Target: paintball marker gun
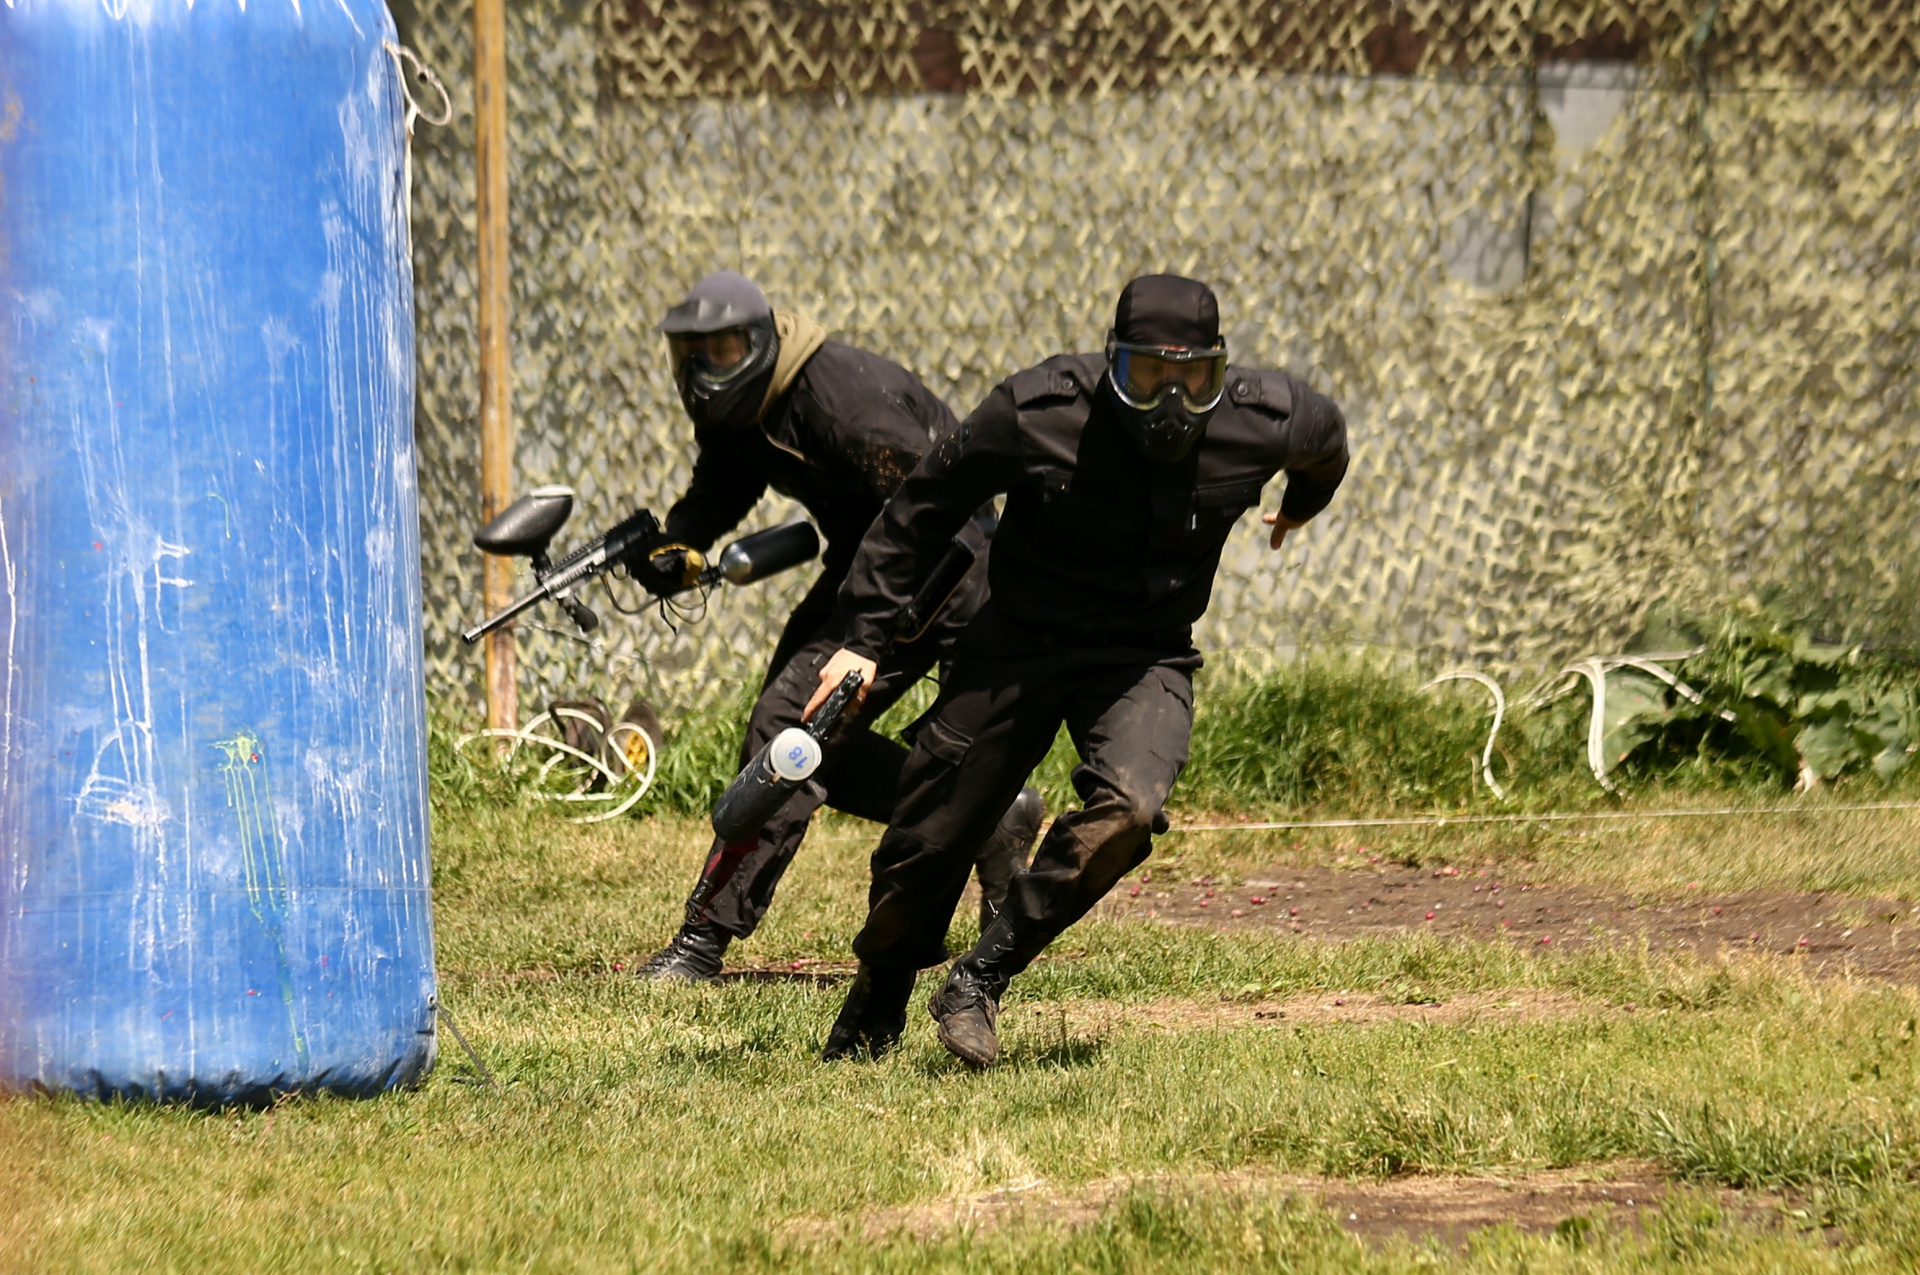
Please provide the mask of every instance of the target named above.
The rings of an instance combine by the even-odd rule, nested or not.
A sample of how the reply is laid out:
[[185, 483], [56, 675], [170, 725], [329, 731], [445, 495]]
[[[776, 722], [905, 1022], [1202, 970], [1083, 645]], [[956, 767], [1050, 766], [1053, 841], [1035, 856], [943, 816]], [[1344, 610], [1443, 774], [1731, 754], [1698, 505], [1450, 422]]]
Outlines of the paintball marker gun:
[[[725, 842], [736, 842], [754, 836], [822, 762], [823, 750], [861, 690], [862, 676], [856, 672], [845, 677], [806, 726], [784, 729], [747, 763], [718, 800], [712, 812], [712, 827]], [[995, 519], [989, 505], [971, 519], [973, 526], [952, 537], [944, 553], [893, 625], [889, 647], [909, 643], [921, 638], [976, 563], [981, 548], [993, 535]]]
[[[556, 601], [583, 632], [592, 632], [599, 625], [599, 617], [573, 594], [575, 586], [611, 570], [635, 553], [661, 543], [663, 535], [659, 522], [649, 511], [640, 510], [590, 542], [554, 562], [547, 553], [550, 542], [572, 513], [575, 493], [567, 486], [542, 486], [520, 498], [474, 535], [474, 543], [484, 552], [505, 556], [529, 557], [538, 587], [460, 635], [469, 645], [543, 601]], [[702, 565], [684, 587], [710, 587], [719, 583], [747, 584], [810, 560], [819, 553], [819, 538], [810, 524], [800, 521], [744, 537], [726, 546], [716, 565]]]
[[974, 567], [983, 548], [991, 539], [998, 523], [991, 505], [987, 505], [973, 515], [966, 526], [951, 538], [942, 556], [896, 619], [892, 628], [889, 645], [910, 644], [923, 636]]
[[824, 747], [862, 688], [864, 677], [857, 671], [848, 674], [804, 727], [790, 727], [780, 732], [751, 759], [725, 791], [712, 811], [712, 827], [724, 841], [735, 842], [754, 836], [821, 764]]

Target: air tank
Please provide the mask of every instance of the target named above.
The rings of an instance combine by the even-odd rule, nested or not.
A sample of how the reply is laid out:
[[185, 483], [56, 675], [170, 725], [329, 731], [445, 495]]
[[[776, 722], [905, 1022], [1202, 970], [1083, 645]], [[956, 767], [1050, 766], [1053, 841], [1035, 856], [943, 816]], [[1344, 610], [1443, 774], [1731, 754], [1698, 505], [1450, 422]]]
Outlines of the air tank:
[[0, 733], [0, 1087], [226, 1103], [303, 1089], [368, 1094], [422, 1077], [435, 1059], [435, 989], [428, 877], [420, 579], [414, 443], [412, 299], [403, 180], [406, 138], [392, 22], [380, 0], [7, 0], [0, 18]]

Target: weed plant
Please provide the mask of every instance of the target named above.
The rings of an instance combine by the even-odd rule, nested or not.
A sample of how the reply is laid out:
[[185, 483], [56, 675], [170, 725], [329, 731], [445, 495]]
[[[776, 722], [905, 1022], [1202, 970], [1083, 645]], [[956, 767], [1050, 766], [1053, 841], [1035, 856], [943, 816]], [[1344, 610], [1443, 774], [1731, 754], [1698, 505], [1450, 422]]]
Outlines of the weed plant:
[[670, 813], [706, 816], [739, 769], [746, 723], [757, 696], [758, 687], [757, 683], [741, 686], [736, 694], [668, 722], [655, 780], [643, 804], [643, 809]]
[[[1367, 652], [1306, 654], [1268, 673], [1203, 670], [1197, 681], [1191, 759], [1169, 804], [1184, 814], [1354, 815], [1476, 811], [1491, 813], [1580, 808], [1616, 804], [1589, 771], [1584, 748], [1591, 702], [1583, 692], [1568, 695], [1535, 712], [1508, 715], [1495, 742], [1493, 774], [1509, 795], [1501, 801], [1483, 783], [1481, 761], [1491, 723], [1491, 704], [1478, 686], [1458, 682], [1423, 688], [1427, 673]], [[1715, 793], [1751, 801], [1783, 797], [1791, 790], [1796, 772], [1735, 728], [1701, 712], [1675, 709], [1636, 735], [1636, 745], [1610, 775], [1623, 793]], [[705, 815], [735, 773], [754, 688], [747, 686], [734, 696], [669, 721], [654, 786], [635, 813]], [[464, 759], [452, 752], [453, 727], [437, 717], [429, 748], [436, 802], [447, 808], [524, 800], [528, 765], [502, 770], [469, 749]], [[1868, 797], [1920, 791], [1920, 764], [1856, 766], [1839, 779], [1836, 791]], [[1033, 778], [1055, 811], [1078, 801], [1070, 777], [1078, 758], [1064, 729]], [[926, 681], [879, 719], [873, 728], [897, 738], [931, 702], [936, 688]], [[1731, 668], [1736, 650], [1731, 637], [1699, 660], [1692, 674], [1712, 690], [1710, 706], [1733, 701], [1715, 671]], [[1873, 684], [1885, 700], [1899, 669], [1875, 667]]]
[[[1486, 694], [1470, 684], [1449, 684], [1422, 690], [1423, 676], [1371, 654], [1334, 652], [1302, 657], [1274, 672], [1252, 677], [1231, 673], [1200, 681], [1190, 763], [1177, 792], [1180, 806], [1200, 810], [1295, 810], [1332, 807], [1357, 812], [1391, 809], [1454, 809], [1490, 796], [1482, 782], [1480, 761], [1492, 720]], [[1510, 791], [1529, 792], [1576, 773], [1578, 754], [1554, 733], [1526, 737], [1504, 729], [1495, 760], [1496, 776]]]

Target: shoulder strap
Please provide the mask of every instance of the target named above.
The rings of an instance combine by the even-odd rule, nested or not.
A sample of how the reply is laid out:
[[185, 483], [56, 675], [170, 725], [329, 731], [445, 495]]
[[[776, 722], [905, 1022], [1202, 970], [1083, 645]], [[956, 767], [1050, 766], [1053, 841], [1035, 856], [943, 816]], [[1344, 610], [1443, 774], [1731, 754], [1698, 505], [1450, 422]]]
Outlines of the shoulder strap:
[[1286, 373], [1273, 370], [1250, 368], [1230, 368], [1227, 379], [1227, 397], [1236, 405], [1261, 409], [1282, 419], [1291, 417], [1294, 401], [1291, 379]]
[[1008, 384], [1017, 408], [1026, 409], [1037, 406], [1050, 399], [1066, 399], [1078, 396], [1079, 387], [1070, 374], [1054, 367], [1051, 361], [1022, 371], [1009, 378]]
[[1014, 375], [1007, 383], [1015, 404], [1029, 464], [1044, 468], [1072, 468], [1077, 451], [1077, 440], [1088, 419], [1103, 360], [1097, 355], [1060, 355]]
[[1017, 407], [1023, 409], [1041, 404], [1046, 399], [1067, 399], [1090, 393], [1096, 388], [1104, 361], [1097, 355], [1058, 355], [1014, 375], [1007, 382]]

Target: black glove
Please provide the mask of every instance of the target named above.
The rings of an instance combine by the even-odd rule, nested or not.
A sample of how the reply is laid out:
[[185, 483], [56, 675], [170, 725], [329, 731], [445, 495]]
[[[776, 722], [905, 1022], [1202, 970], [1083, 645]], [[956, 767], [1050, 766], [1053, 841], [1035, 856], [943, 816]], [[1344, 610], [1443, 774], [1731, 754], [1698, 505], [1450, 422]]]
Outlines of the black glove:
[[627, 566], [630, 575], [650, 592], [658, 596], [668, 596], [695, 586], [706, 565], [703, 553], [696, 549], [680, 543], [662, 543], [628, 559]]

